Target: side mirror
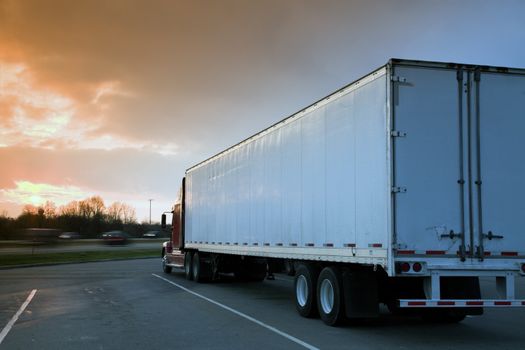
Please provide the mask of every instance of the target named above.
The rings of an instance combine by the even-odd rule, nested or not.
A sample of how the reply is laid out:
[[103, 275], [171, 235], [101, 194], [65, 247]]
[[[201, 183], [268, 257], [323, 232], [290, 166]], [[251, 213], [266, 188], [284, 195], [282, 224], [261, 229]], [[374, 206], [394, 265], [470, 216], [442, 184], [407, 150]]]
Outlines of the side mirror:
[[164, 230], [166, 227], [166, 215], [164, 214], [162, 214], [161, 219], [161, 226]]

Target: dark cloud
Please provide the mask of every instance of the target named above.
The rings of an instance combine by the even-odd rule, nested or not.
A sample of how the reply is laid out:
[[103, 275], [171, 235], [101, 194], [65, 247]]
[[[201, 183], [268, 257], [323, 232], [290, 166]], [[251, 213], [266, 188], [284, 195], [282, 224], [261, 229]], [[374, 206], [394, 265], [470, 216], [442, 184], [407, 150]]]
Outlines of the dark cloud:
[[[210, 138], [209, 126], [239, 123], [239, 131], [225, 130], [226, 141], [216, 143], [221, 146], [237, 138], [252, 125], [265, 125], [281, 118], [319, 97], [382, 64], [393, 55], [438, 60], [459, 60], [516, 65], [523, 61], [523, 51], [510, 44], [512, 37], [523, 40], [523, 28], [517, 7], [523, 10], [525, 5], [517, 1], [493, 2], [461, 2], [375, 1], [82, 1], [54, 0], [50, 2], [8, 0], [3, 2], [0, 40], [17, 49], [18, 58], [27, 63], [40, 82], [76, 99], [84, 109], [83, 118], [89, 118], [98, 113], [88, 108], [98, 84], [108, 81], [119, 81], [124, 89], [134, 93], [134, 98], [112, 96], [105, 101], [113, 107], [103, 120], [102, 131], [145, 139], [155, 138], [165, 141], [176, 138], [186, 147], [196, 138]], [[504, 48], [495, 53], [490, 47]]]

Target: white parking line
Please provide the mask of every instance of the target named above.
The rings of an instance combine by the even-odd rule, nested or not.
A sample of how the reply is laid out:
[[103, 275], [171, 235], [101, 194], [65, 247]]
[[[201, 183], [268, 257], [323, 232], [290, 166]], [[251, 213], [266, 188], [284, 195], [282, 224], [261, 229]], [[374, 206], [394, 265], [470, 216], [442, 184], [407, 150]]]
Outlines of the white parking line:
[[1, 333], [0, 334], [0, 344], [2, 343], [4, 339], [11, 329], [19, 317], [29, 304], [33, 298], [37, 291], [37, 289], [33, 289], [25, 301], [21, 306], [19, 309], [3, 329]]
[[308, 349], [313, 350], [319, 350], [318, 348], [305, 342], [286, 333], [281, 331], [276, 328], [243, 313], [209, 298], [188, 289], [183, 286], [176, 283], [160, 276], [156, 274], [151, 274], [154, 276], [183, 290], [191, 294], [207, 301], [220, 307], [233, 313], [257, 324], [286, 338]]

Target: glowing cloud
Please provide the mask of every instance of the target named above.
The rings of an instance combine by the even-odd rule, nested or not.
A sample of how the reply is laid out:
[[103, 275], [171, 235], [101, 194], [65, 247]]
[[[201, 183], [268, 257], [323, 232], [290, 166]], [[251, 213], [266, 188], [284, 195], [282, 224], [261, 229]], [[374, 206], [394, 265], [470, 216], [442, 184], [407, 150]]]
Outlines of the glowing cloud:
[[90, 110], [89, 115], [85, 112], [81, 115], [80, 110], [86, 109], [86, 105], [53, 91], [36, 86], [28, 68], [22, 64], [8, 64], [0, 61], [0, 136], [2, 140], [0, 147], [19, 146], [27, 146], [35, 148], [55, 149], [66, 147], [70, 149], [98, 149], [103, 150], [126, 149], [132, 149], [161, 154], [165, 156], [171, 156], [177, 153], [178, 146], [172, 143], [160, 145], [151, 141], [137, 140], [132, 140], [117, 134], [101, 134], [97, 132], [103, 124], [104, 119], [110, 118], [108, 114], [111, 102], [108, 98], [116, 96], [130, 98], [135, 97], [132, 93], [124, 89], [120, 81], [106, 81], [95, 86], [92, 91], [94, 96], [90, 102], [95, 108]]
[[91, 103], [96, 105], [99, 104], [101, 99], [106, 96], [115, 96], [132, 97], [132, 94], [123, 90], [119, 81], [107, 81], [109, 82], [104, 82], [99, 85], [95, 90], [95, 95]]
[[4, 140], [4, 145], [9, 146], [17, 144], [23, 144], [37, 147], [40, 143], [49, 139], [61, 136], [70, 123], [74, 114], [73, 101], [70, 99], [48, 90], [35, 88], [25, 65], [0, 62], [1, 69], [0, 76], [0, 105], [4, 113], [0, 117], [0, 133]]
[[63, 205], [73, 200], [79, 200], [88, 196], [90, 194], [77, 187], [73, 186], [58, 186], [40, 183], [34, 183], [27, 181], [15, 181], [16, 188], [0, 190], [0, 201], [6, 201], [18, 204], [31, 204], [36, 206], [44, 204], [47, 201], [51, 201], [58, 205]]

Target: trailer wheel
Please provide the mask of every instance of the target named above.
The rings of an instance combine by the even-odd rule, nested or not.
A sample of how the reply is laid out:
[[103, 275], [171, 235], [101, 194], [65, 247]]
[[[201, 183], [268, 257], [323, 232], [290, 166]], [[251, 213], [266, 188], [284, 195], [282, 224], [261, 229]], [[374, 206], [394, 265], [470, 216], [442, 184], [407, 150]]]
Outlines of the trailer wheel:
[[172, 272], [172, 267], [167, 265], [167, 257], [164, 250], [163, 251], [162, 264], [162, 268], [164, 273], [169, 274]]
[[192, 259], [192, 268], [193, 280], [199, 283], [208, 282], [211, 278], [212, 272], [211, 265], [207, 262], [202, 253], [195, 252]]
[[188, 250], [185, 254], [184, 259], [184, 264], [185, 278], [189, 280], [193, 280], [193, 273], [192, 264], [193, 256], [193, 252], [189, 251]]
[[320, 316], [324, 323], [330, 326], [334, 326], [340, 323], [345, 318], [343, 296], [342, 279], [340, 271], [335, 267], [325, 267], [320, 274], [317, 283], [317, 303]]
[[300, 315], [304, 317], [316, 317], [318, 314], [317, 306], [316, 289], [318, 274], [318, 269], [309, 264], [300, 264], [296, 270], [294, 281], [295, 299], [296, 308]]

